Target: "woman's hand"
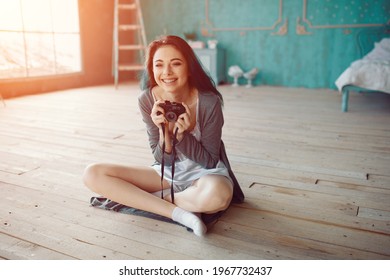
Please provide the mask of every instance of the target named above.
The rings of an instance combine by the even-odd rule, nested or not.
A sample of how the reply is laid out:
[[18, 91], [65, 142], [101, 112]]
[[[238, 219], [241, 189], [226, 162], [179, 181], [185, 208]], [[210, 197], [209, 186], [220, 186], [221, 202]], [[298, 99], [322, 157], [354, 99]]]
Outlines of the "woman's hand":
[[[165, 145], [165, 151], [166, 153], [170, 153], [172, 151], [172, 147], [170, 134], [169, 130], [169, 123], [166, 119], [164, 113], [165, 115], [165, 113], [164, 109], [159, 105], [164, 103], [164, 101], [162, 100], [157, 100], [154, 104], [150, 115], [154, 124], [159, 128], [159, 132], [160, 136], [159, 141], [160, 146], [162, 149]], [[164, 126], [164, 130], [162, 129]]]
[[180, 115], [175, 123], [174, 128], [174, 132], [177, 128], [177, 140], [180, 142], [184, 136], [184, 132], [188, 130], [190, 128], [191, 124], [191, 115], [189, 107], [183, 102], [182, 104], [184, 107], [186, 111], [186, 112]]
[[164, 115], [164, 109], [159, 105], [164, 103], [164, 101], [162, 100], [157, 100], [154, 104], [150, 115], [153, 122], [161, 131], [162, 125], [164, 125], [168, 122], [167, 121]]

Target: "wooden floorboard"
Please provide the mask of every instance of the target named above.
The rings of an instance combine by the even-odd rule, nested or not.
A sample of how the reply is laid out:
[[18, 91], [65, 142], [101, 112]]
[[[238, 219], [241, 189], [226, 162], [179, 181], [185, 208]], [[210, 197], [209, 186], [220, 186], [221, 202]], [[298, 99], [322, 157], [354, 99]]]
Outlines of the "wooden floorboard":
[[390, 94], [350, 94], [350, 112], [341, 113], [341, 94], [331, 90], [269, 87], [237, 88], [226, 85], [219, 88], [225, 99], [224, 111], [225, 121], [223, 137], [231, 164], [246, 196], [246, 202], [232, 206], [209, 231], [205, 238], [199, 238], [180, 226], [142, 217], [101, 210], [89, 206], [89, 200], [94, 194], [82, 185], [81, 175], [86, 165], [93, 162], [105, 162], [150, 165], [153, 161], [137, 103], [139, 85], [126, 83], [117, 90], [111, 85], [69, 90], [5, 100], [0, 109], [0, 259], [255, 259], [390, 259]]

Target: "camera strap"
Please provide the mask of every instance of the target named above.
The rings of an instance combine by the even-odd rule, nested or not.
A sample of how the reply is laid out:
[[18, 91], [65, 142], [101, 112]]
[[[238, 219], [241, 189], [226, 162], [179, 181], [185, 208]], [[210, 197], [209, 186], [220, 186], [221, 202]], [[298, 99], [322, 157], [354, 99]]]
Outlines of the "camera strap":
[[[171, 162], [171, 200], [174, 205], [174, 190], [173, 186], [175, 167], [176, 149], [175, 147], [178, 141], [177, 140], [177, 136], [178, 128], [176, 128], [175, 132], [174, 132], [172, 145]], [[164, 161], [165, 149], [165, 127], [163, 124], [162, 127], [163, 136], [162, 151], [161, 172], [161, 181], [160, 179], [161, 187], [161, 199], [164, 199], [164, 195], [163, 189], [164, 191], [163, 183], [164, 175], [165, 159]]]

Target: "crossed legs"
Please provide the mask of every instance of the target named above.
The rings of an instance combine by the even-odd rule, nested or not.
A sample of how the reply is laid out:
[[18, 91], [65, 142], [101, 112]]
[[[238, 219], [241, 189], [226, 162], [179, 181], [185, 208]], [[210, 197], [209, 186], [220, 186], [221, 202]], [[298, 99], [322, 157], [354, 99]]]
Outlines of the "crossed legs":
[[[202, 235], [206, 232], [206, 228], [200, 219], [191, 212], [213, 213], [227, 208], [230, 202], [232, 195], [232, 188], [231, 183], [227, 178], [217, 175], [208, 175], [201, 178], [192, 186], [182, 192], [175, 194], [175, 204], [171, 203], [169, 197], [163, 200], [150, 193], [161, 190], [160, 176], [152, 168], [148, 167], [132, 166], [130, 167], [112, 164], [94, 164], [88, 166], [85, 171], [83, 178], [85, 185], [93, 191], [118, 203], [146, 211], [155, 213], [172, 219], [180, 223], [193, 229], [194, 233], [198, 235]], [[168, 182], [164, 181], [164, 188], [169, 188]]]

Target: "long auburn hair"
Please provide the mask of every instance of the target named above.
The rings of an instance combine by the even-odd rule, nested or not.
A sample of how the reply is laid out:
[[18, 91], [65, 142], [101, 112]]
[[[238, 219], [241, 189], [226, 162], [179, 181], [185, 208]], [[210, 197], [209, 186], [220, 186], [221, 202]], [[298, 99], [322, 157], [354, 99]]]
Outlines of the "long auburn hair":
[[161, 47], [169, 45], [177, 49], [186, 58], [189, 72], [189, 86], [198, 89], [199, 93], [206, 92], [211, 92], [215, 94], [223, 101], [222, 95], [217, 89], [214, 82], [202, 65], [191, 47], [185, 40], [180, 37], [172, 35], [165, 35], [151, 42], [148, 47], [145, 62], [145, 69], [141, 78], [141, 88], [143, 90], [152, 88], [157, 85], [153, 73], [153, 58], [157, 50]]

